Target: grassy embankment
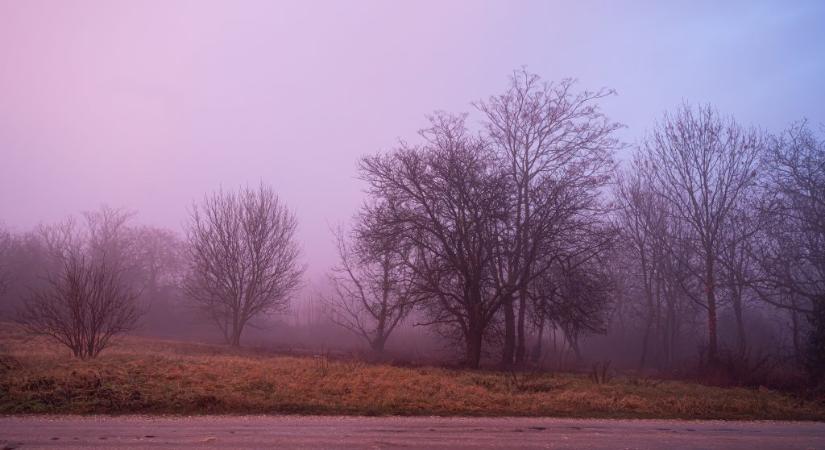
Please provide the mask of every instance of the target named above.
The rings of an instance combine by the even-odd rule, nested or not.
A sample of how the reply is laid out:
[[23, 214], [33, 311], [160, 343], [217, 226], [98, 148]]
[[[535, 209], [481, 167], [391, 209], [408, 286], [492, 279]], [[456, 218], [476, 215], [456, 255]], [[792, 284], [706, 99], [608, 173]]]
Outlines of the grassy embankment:
[[65, 350], [43, 339], [30, 340], [12, 325], [0, 324], [0, 414], [50, 413], [253, 414], [453, 415], [488, 416], [549, 416], [619, 418], [754, 419], [825, 420], [825, 404], [820, 401], [804, 401], [765, 389], [718, 388], [683, 382], [620, 377], [598, 384], [586, 375], [455, 370], [440, 368], [410, 368], [332, 360], [322, 357], [296, 357], [256, 354], [214, 346], [126, 337], [94, 361], [85, 362], [72, 359]]

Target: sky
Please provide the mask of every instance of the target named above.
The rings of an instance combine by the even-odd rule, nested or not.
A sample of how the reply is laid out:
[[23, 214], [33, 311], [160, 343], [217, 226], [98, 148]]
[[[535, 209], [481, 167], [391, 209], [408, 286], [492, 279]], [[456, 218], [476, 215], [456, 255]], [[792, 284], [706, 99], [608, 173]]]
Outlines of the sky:
[[[575, 77], [581, 89], [614, 88], [619, 94], [601, 103], [609, 117], [626, 125], [620, 137], [631, 146], [665, 113], [684, 102], [709, 103], [743, 123], [775, 132], [803, 117], [818, 125], [825, 121], [825, 1], [661, 2], [573, 1], [302, 1], [208, 0], [84, 1], [0, 0], [0, 222], [18, 232], [105, 204], [137, 211], [136, 221], [181, 231], [192, 203], [215, 189], [269, 183], [298, 216], [300, 241], [311, 278], [323, 273], [335, 261], [330, 227], [347, 222], [363, 200], [363, 184], [357, 179], [356, 162], [361, 156], [391, 149], [401, 139], [412, 141], [432, 111], [473, 112], [471, 103], [504, 91], [512, 71], [523, 66], [549, 81]], [[470, 114], [470, 124], [478, 125], [478, 114]]]

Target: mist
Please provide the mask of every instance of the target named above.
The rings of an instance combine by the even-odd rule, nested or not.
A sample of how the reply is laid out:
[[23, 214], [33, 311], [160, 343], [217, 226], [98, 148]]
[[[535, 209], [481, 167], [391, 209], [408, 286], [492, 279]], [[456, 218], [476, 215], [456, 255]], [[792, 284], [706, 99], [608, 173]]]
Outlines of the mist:
[[[247, 345], [311, 353], [322, 351], [364, 351], [369, 346], [356, 334], [335, 324], [322, 300], [335, 296], [329, 275], [342, 260], [334, 230], [349, 230], [362, 207], [377, 197], [365, 179], [364, 158], [423, 142], [418, 130], [429, 128], [435, 110], [467, 115], [466, 128], [476, 134], [485, 128], [485, 115], [474, 106], [505, 90], [522, 69], [548, 82], [576, 79], [575, 90], [616, 90], [597, 101], [602, 114], [617, 126], [610, 131], [615, 172], [629, 168], [636, 152], [667, 113], [689, 105], [709, 105], [743, 125], [775, 137], [805, 118], [816, 133], [825, 117], [825, 28], [821, 27], [825, 6], [820, 2], [683, 2], [679, 4], [594, 2], [335, 2], [197, 1], [151, 1], [3, 2], [0, 6], [0, 223], [18, 241], [10, 257], [15, 275], [2, 296], [4, 320], [10, 320], [47, 268], [31, 233], [73, 217], [82, 224], [84, 212], [108, 210], [123, 213], [129, 230], [167, 230], [171, 241], [184, 246], [194, 210], [214, 193], [269, 186], [294, 216], [301, 280], [284, 298], [288, 306], [252, 319], [243, 341]], [[189, 264], [184, 256], [172, 256], [170, 280], [155, 283], [154, 297], [141, 290], [139, 334], [221, 342], [221, 335], [193, 307], [186, 290], [176, 288]], [[638, 366], [639, 319], [621, 314], [623, 300], [612, 294], [606, 320], [574, 350], [553, 332], [554, 367], [610, 359], [630, 367]], [[386, 343], [388, 352], [418, 361], [455, 361], [463, 352], [454, 335], [422, 324], [435, 321], [429, 311], [416, 309], [404, 317]], [[746, 309], [754, 352], [786, 355], [794, 345], [786, 316], [769, 303], [753, 301]], [[702, 315], [694, 312], [683, 325], [687, 331], [672, 362], [700, 360], [705, 340]], [[719, 306], [720, 346], [737, 346], [731, 309]], [[504, 325], [495, 324], [481, 359], [491, 363], [499, 358]], [[605, 197], [612, 196], [615, 180], [597, 186]], [[641, 295], [631, 287], [623, 295]]]

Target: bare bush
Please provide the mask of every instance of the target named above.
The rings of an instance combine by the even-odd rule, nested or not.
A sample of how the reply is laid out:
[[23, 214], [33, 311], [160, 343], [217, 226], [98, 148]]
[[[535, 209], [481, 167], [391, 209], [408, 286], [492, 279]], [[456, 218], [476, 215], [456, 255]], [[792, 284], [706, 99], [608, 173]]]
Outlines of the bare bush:
[[51, 274], [46, 287], [36, 292], [26, 303], [19, 317], [20, 321], [29, 332], [47, 336], [68, 347], [76, 358], [87, 359], [94, 358], [111, 343], [111, 339], [118, 334], [131, 330], [135, 325], [140, 315], [135, 303], [138, 294], [122, 281], [122, 272], [108, 262], [106, 258], [89, 258], [71, 251], [62, 260], [62, 267], [58, 273]]

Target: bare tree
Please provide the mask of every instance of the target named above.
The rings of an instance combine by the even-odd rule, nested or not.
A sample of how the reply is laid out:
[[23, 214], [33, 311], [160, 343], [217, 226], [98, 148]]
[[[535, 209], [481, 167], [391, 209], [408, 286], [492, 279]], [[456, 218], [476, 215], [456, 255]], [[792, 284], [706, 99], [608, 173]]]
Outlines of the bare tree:
[[639, 280], [644, 301], [643, 311], [644, 329], [642, 337], [639, 367], [643, 368], [647, 362], [659, 305], [660, 279], [656, 274], [661, 274], [665, 248], [662, 241], [665, 237], [667, 222], [667, 211], [661, 199], [653, 192], [640, 167], [639, 162], [635, 161], [632, 171], [620, 178], [616, 191], [616, 196], [620, 206], [617, 212], [618, 224], [621, 231], [622, 242], [632, 255], [631, 260], [636, 270], [627, 272], [634, 273]]
[[[765, 161], [772, 169], [764, 187], [767, 195], [762, 208], [762, 213], [768, 222], [758, 246], [753, 247], [759, 263], [760, 281], [757, 285], [762, 299], [776, 306], [791, 310], [795, 345], [804, 355], [804, 362], [815, 383], [825, 379], [825, 140], [813, 133], [804, 121], [795, 124], [772, 141]], [[808, 319], [810, 330], [806, 345], [799, 342], [800, 325], [796, 314], [804, 314]]]
[[700, 304], [707, 312], [708, 344], [708, 361], [712, 366], [718, 362], [717, 314], [717, 263], [721, 250], [723, 230], [738, 203], [756, 183], [763, 141], [761, 134], [757, 130], [743, 128], [732, 119], [722, 119], [709, 105], [694, 109], [684, 104], [674, 115], [666, 115], [643, 144], [641, 152], [651, 164], [656, 183], [656, 192], [668, 202], [675, 217], [690, 227], [696, 239], [695, 247], [699, 253], [696, 274], [704, 286], [704, 299]]
[[134, 302], [139, 294], [124, 278], [119, 264], [104, 252], [93, 252], [88, 241], [75, 228], [71, 220], [57, 226], [41, 228], [55, 258], [57, 268], [49, 271], [46, 286], [36, 290], [21, 309], [18, 320], [31, 333], [48, 336], [69, 348], [76, 357], [83, 359], [94, 358], [111, 343], [111, 339], [118, 334], [131, 330], [136, 325], [141, 313]]
[[759, 211], [756, 193], [752, 197], [747, 192], [729, 216], [721, 234], [721, 243], [719, 257], [720, 286], [723, 290], [724, 297], [729, 303], [733, 311], [736, 325], [736, 354], [741, 360], [747, 356], [748, 350], [747, 328], [745, 321], [745, 308], [749, 299], [758, 296], [752, 287], [757, 280], [755, 251], [752, 247], [761, 245], [758, 239], [760, 234], [766, 223]]
[[227, 343], [239, 347], [243, 329], [253, 318], [266, 313], [283, 311], [288, 305], [289, 297], [299, 286], [304, 269], [299, 263], [300, 252], [294, 236], [297, 224], [294, 214], [283, 204], [271, 188], [261, 184], [257, 189], [243, 188], [236, 193], [220, 191], [204, 198], [201, 204], [193, 206], [187, 231], [188, 246], [191, 266], [184, 290], [221, 330]]
[[387, 208], [367, 207], [365, 213], [373, 217], [376, 224], [369, 237], [384, 242], [401, 242], [413, 249], [409, 264], [416, 278], [415, 289], [422, 300], [421, 305], [429, 318], [428, 324], [434, 325], [447, 336], [459, 338], [465, 347], [465, 362], [472, 367], [478, 367], [485, 335], [500, 306], [501, 292], [494, 280], [493, 258], [497, 240], [496, 225], [504, 219], [504, 178], [496, 169], [493, 156], [484, 140], [469, 135], [463, 118], [441, 114], [431, 118], [432, 126], [421, 133], [427, 142], [421, 147], [403, 146], [390, 154], [365, 157], [360, 164], [361, 176], [369, 185], [369, 194]]
[[413, 272], [408, 264], [410, 260], [410, 249], [399, 248], [398, 242], [372, 242], [367, 238], [369, 230], [353, 230], [348, 240], [342, 229], [336, 231], [336, 240], [339, 262], [330, 275], [333, 291], [332, 295], [323, 299], [330, 311], [331, 320], [364, 338], [377, 355], [383, 354], [385, 345], [390, 335], [397, 326], [411, 311], [415, 303], [415, 295], [413, 291], [414, 277]]
[[612, 153], [619, 145], [613, 133], [622, 126], [610, 121], [599, 109], [598, 100], [615, 93], [608, 89], [575, 92], [575, 81], [567, 79], [555, 84], [544, 82], [536, 75], [523, 70], [514, 72], [507, 92], [475, 105], [486, 117], [486, 132], [495, 148], [498, 160], [510, 179], [508, 198], [510, 215], [499, 231], [504, 248], [500, 253], [500, 282], [509, 291], [503, 301], [505, 333], [503, 360], [504, 365], [523, 362], [525, 352], [525, 321], [529, 283], [555, 262], [544, 251], [571, 229], [572, 222], [581, 220], [583, 216], [600, 210], [599, 193], [611, 176], [613, 168]]
[[625, 265], [618, 270], [625, 278], [623, 285], [632, 292], [623, 311], [641, 319], [632, 321], [641, 327], [641, 340], [639, 366], [643, 368], [653, 362], [667, 368], [673, 364], [683, 323], [693, 312], [694, 284], [691, 279], [692, 273], [686, 266], [695, 259], [694, 240], [690, 229], [676, 218], [665, 198], [657, 194], [650, 162], [637, 156], [626, 171], [620, 174], [615, 193], [617, 203], [616, 222], [620, 235], [617, 251], [625, 255]]

